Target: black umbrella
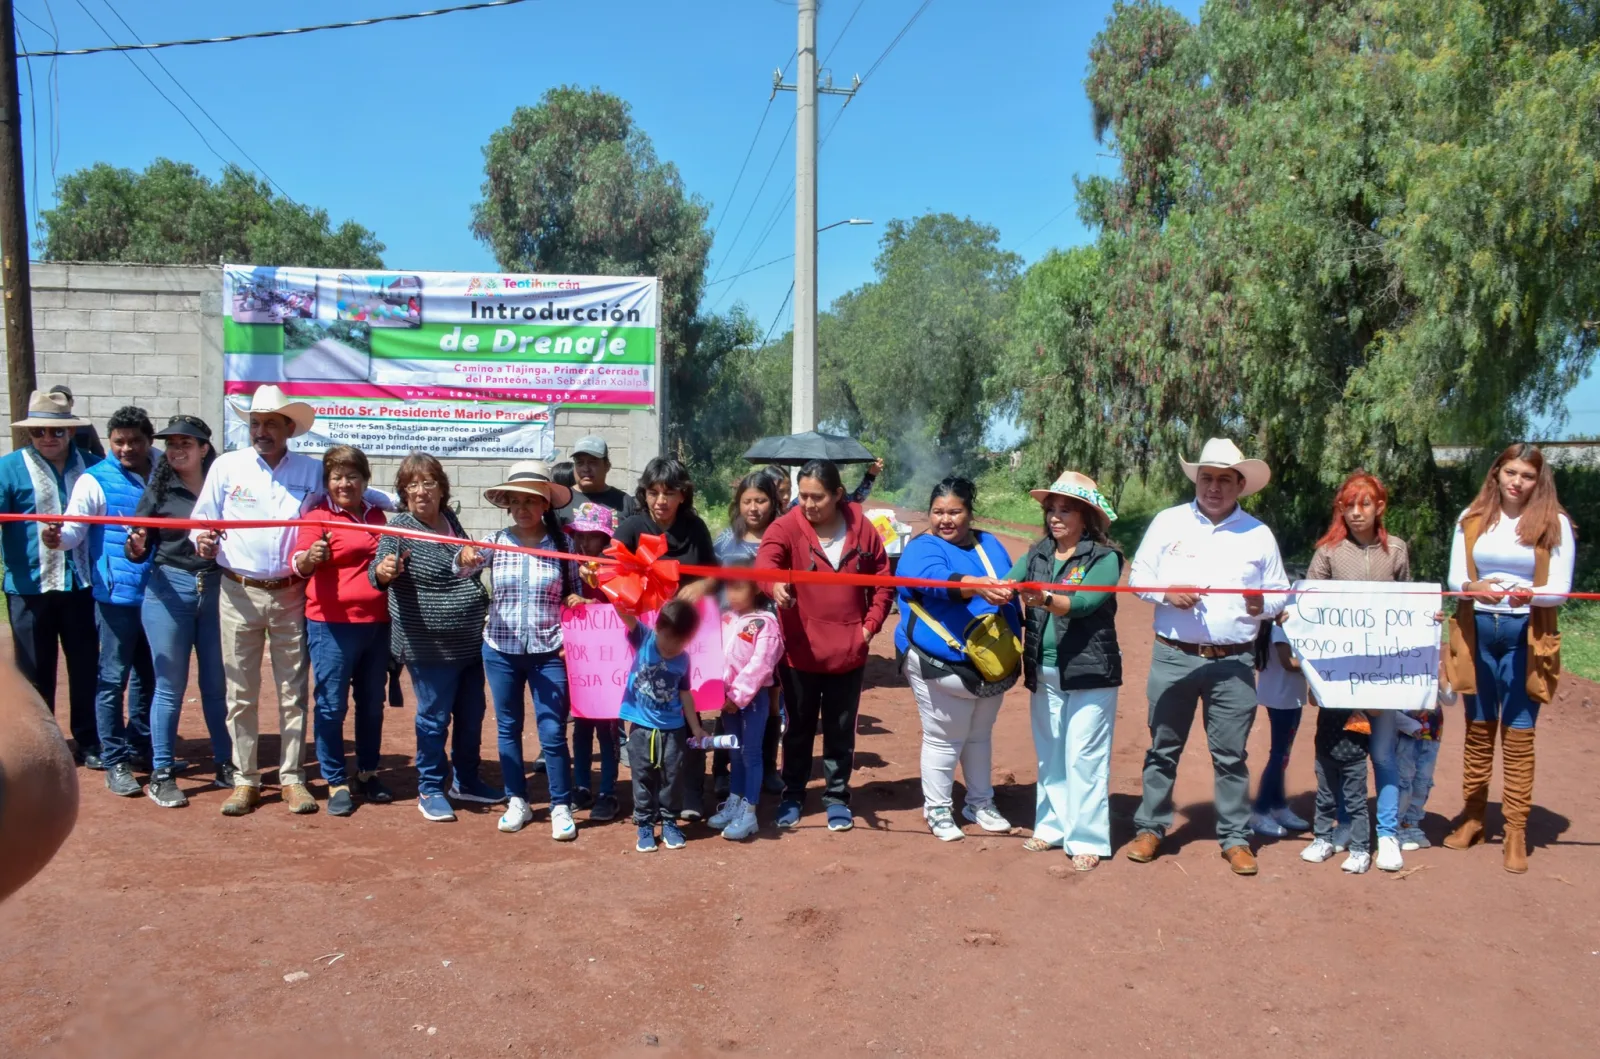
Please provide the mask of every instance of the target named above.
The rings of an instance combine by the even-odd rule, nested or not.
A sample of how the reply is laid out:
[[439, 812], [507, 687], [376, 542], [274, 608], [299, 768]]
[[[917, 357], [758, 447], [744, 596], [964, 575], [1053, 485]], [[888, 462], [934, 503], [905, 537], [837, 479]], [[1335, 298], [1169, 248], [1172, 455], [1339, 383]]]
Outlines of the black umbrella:
[[869, 463], [877, 458], [857, 441], [848, 437], [811, 431], [798, 434], [761, 438], [746, 451], [743, 458], [753, 463], [788, 465], [801, 465], [813, 459], [826, 459], [838, 464]]

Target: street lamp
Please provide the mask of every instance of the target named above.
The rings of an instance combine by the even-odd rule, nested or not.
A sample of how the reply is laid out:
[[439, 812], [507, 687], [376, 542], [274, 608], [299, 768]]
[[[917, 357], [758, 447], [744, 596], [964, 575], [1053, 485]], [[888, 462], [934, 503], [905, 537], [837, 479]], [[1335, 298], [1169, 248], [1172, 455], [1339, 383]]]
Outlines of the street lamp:
[[849, 218], [844, 220], [838, 221], [818, 229], [818, 233], [843, 225], [869, 225], [874, 223], [871, 219]]

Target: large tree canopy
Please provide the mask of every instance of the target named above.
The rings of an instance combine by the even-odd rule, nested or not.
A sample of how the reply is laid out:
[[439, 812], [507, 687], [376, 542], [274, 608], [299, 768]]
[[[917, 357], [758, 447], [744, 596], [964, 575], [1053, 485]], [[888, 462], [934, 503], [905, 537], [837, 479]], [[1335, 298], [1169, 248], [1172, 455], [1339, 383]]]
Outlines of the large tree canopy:
[[215, 183], [190, 165], [159, 158], [141, 173], [103, 163], [65, 175], [57, 184], [57, 206], [42, 212], [42, 229], [36, 246], [46, 260], [172, 264], [215, 264], [222, 260], [290, 266], [338, 268], [381, 268], [383, 246], [369, 230], [350, 220], [333, 229], [326, 211], [310, 209], [274, 195], [265, 182], [231, 165]]

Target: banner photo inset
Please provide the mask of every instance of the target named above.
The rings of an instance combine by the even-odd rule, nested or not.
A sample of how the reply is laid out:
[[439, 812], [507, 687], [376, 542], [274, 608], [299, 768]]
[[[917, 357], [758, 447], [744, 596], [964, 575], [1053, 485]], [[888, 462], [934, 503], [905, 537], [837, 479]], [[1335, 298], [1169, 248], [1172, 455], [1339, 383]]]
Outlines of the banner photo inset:
[[352, 444], [375, 456], [395, 456], [420, 448], [441, 457], [552, 458], [555, 409], [589, 408], [628, 410], [654, 407], [657, 381], [658, 280], [651, 278], [307, 269], [224, 265], [223, 332], [226, 448], [248, 445], [245, 410], [256, 387], [269, 382], [317, 408], [316, 428], [291, 446], [316, 453], [336, 444]]
[[1299, 581], [1294, 584], [1284, 627], [1310, 689], [1322, 707], [1339, 710], [1428, 710], [1435, 706], [1442, 626], [1435, 618], [1442, 608], [1439, 584], [1333, 581]]

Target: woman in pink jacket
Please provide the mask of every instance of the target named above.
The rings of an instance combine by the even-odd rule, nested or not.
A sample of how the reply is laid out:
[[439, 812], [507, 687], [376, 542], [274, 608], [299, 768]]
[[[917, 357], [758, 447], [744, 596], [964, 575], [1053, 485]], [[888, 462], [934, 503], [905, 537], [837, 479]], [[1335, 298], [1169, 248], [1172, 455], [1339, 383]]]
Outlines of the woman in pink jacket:
[[726, 697], [722, 731], [738, 737], [739, 747], [730, 751], [730, 794], [707, 823], [722, 832], [724, 838], [738, 842], [754, 834], [758, 826], [756, 810], [762, 790], [763, 775], [762, 754], [763, 739], [770, 712], [770, 700], [777, 665], [783, 654], [784, 642], [778, 618], [770, 609], [769, 601], [754, 581], [725, 581], [725, 610], [722, 621]]

